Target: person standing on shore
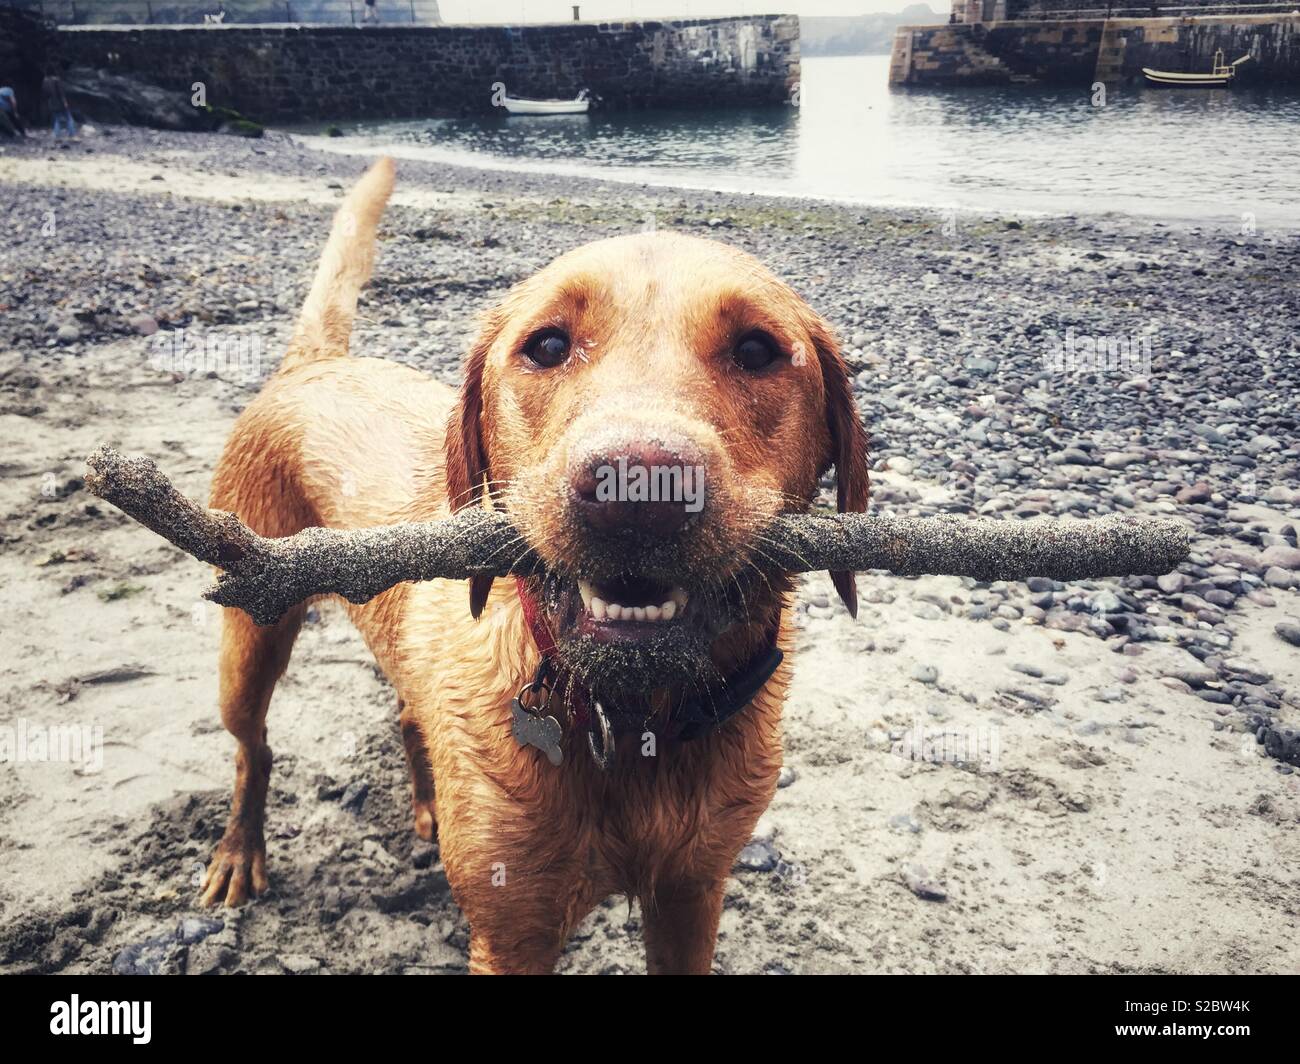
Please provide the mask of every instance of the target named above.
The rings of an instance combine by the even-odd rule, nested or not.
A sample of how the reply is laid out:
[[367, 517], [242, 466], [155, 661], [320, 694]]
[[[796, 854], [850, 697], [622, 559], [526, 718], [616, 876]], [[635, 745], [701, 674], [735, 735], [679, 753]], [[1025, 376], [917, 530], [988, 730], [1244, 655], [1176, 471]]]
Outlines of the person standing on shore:
[[57, 72], [51, 68], [46, 74], [42, 83], [42, 94], [46, 109], [52, 118], [53, 136], [57, 139], [62, 129], [71, 138], [76, 136], [77, 129], [68, 103], [64, 86]]
[[0, 135], [15, 137], [27, 137], [27, 131], [19, 113], [15, 92], [10, 86], [0, 87]]
[[378, 24], [377, 0], [364, 0], [363, 24]]

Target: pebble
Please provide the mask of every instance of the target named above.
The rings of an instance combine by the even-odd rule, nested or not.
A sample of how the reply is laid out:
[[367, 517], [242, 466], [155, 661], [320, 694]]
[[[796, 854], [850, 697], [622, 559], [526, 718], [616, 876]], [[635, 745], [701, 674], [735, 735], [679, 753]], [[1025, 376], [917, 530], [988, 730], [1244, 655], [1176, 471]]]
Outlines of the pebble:
[[780, 856], [771, 842], [759, 840], [748, 843], [740, 852], [737, 858], [737, 866], [743, 870], [758, 872], [770, 872], [777, 866]]
[[911, 865], [903, 870], [903, 880], [909, 890], [919, 898], [926, 901], [941, 902], [947, 899], [948, 893], [941, 883], [928, 872], [922, 865]]
[[345, 789], [340, 800], [341, 807], [353, 813], [360, 813], [363, 807], [369, 791], [369, 783], [365, 781], [356, 781], [349, 784]]
[[937, 682], [939, 673], [937, 667], [927, 664], [916, 664], [911, 671], [911, 677], [923, 684], [933, 684]]

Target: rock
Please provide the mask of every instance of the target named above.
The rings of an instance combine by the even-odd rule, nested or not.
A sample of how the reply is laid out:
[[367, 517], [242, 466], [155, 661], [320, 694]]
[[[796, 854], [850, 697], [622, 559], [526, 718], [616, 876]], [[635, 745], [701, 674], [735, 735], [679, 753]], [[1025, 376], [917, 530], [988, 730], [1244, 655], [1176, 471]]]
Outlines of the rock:
[[125, 946], [115, 957], [112, 964], [113, 973], [119, 975], [143, 975], [180, 974], [184, 960], [185, 947], [177, 942], [172, 933]]
[[131, 327], [138, 335], [147, 336], [155, 334], [159, 328], [157, 321], [150, 315], [145, 314], [135, 316], [128, 320]]
[[791, 785], [795, 782], [797, 777], [795, 771], [788, 766], [783, 765], [779, 771], [777, 785], [778, 789], [784, 788]]
[[1143, 460], [1142, 455], [1131, 452], [1110, 452], [1103, 457], [1103, 467], [1109, 469], [1121, 469]]
[[774, 823], [769, 816], [763, 815], [756, 825], [751, 836], [751, 842], [773, 842], [776, 834], [776, 828]]
[[1223, 672], [1233, 678], [1242, 680], [1250, 684], [1261, 685], [1269, 683], [1273, 678], [1272, 674], [1257, 664], [1240, 658], [1236, 658], [1223, 661]]
[[912, 834], [919, 834], [923, 827], [911, 812], [897, 814], [889, 819], [888, 824], [890, 830], [901, 833]]
[[1300, 647], [1300, 624], [1289, 622], [1279, 622], [1274, 629], [1275, 634], [1286, 642], [1294, 646]]
[[909, 475], [914, 471], [914, 464], [910, 459], [900, 456], [890, 456], [884, 463], [886, 469], [904, 476]]
[[1212, 494], [1210, 486], [1202, 481], [1179, 490], [1175, 495], [1175, 501], [1184, 504], [1192, 504], [1209, 502]]
[[1281, 545], [1275, 545], [1264, 548], [1259, 557], [1259, 561], [1265, 568], [1276, 567], [1293, 571], [1300, 570], [1300, 549], [1294, 547]]
[[1244, 449], [1247, 454], [1255, 456], [1265, 452], [1280, 449], [1281, 445], [1277, 440], [1267, 434], [1260, 434], [1251, 439]]
[[187, 94], [159, 88], [131, 78], [78, 66], [64, 74], [63, 80], [69, 103], [93, 122], [139, 126], [178, 131], [212, 131], [221, 123], [210, 110], [193, 107]]
[[81, 335], [80, 329], [71, 323], [62, 325], [58, 328], [55, 335], [57, 340], [62, 343], [69, 343], [77, 341]]
[[938, 670], [935, 666], [926, 664], [916, 664], [911, 671], [911, 677], [916, 680], [924, 684], [932, 684], [936, 683], [939, 675]]
[[770, 872], [776, 867], [779, 860], [779, 854], [770, 841], [754, 841], [747, 844], [741, 851], [737, 858], [737, 867], [743, 870], [758, 872]]
[[1288, 589], [1296, 583], [1296, 578], [1290, 571], [1274, 565], [1264, 573], [1264, 581], [1268, 586], [1280, 589]]
[[342, 795], [340, 803], [343, 808], [355, 813], [361, 812], [369, 790], [369, 784], [364, 781], [354, 781], [347, 786]]
[[1266, 753], [1275, 758], [1288, 764], [1300, 766], [1300, 730], [1289, 728], [1280, 728], [1274, 725], [1268, 725], [1264, 731], [1264, 744]]
[[1159, 589], [1167, 594], [1175, 594], [1182, 590], [1190, 581], [1186, 575], [1178, 572], [1174, 572], [1160, 575], [1157, 579], [1157, 585]]
[[1123, 610], [1123, 603], [1113, 591], [1105, 590], [1093, 594], [1088, 601], [1089, 609], [1096, 613], [1115, 613]]
[[1186, 651], [1178, 647], [1147, 644], [1142, 659], [1159, 677], [1172, 677], [1191, 687], [1201, 687], [1218, 679], [1218, 672], [1203, 663]]
[[292, 975], [310, 975], [319, 973], [321, 966], [321, 962], [315, 958], [308, 955], [298, 954], [288, 954], [278, 958], [280, 964], [284, 971]]
[[188, 945], [196, 944], [211, 935], [221, 932], [225, 926], [223, 920], [201, 917], [185, 917], [177, 928], [176, 935], [177, 940]]
[[945, 888], [926, 871], [921, 865], [911, 865], [903, 871], [903, 880], [908, 889], [919, 898], [923, 900], [939, 902], [945, 901], [948, 896]]

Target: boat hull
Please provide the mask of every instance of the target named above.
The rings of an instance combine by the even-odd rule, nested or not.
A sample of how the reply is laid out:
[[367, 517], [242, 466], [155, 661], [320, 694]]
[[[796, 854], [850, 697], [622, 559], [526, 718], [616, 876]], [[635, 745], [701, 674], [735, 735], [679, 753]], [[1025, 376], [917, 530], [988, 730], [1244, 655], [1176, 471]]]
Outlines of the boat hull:
[[584, 114], [588, 112], [590, 104], [589, 99], [573, 100], [530, 100], [506, 97], [503, 101], [503, 105], [508, 113], [514, 115], [543, 115]]
[[1156, 86], [1174, 88], [1219, 88], [1229, 86], [1233, 79], [1232, 75], [1198, 74], [1188, 74], [1158, 71], [1143, 67], [1142, 72], [1147, 83]]

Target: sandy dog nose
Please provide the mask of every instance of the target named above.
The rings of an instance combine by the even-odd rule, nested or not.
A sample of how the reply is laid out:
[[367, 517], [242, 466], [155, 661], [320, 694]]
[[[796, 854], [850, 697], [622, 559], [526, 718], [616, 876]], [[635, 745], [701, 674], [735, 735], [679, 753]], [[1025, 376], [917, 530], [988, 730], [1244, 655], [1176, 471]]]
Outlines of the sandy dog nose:
[[667, 539], [680, 532], [703, 507], [705, 499], [704, 464], [700, 455], [690, 448], [647, 443], [627, 445], [582, 461], [572, 479], [576, 509], [584, 522], [594, 531], [606, 534], [630, 532], [658, 539]]

